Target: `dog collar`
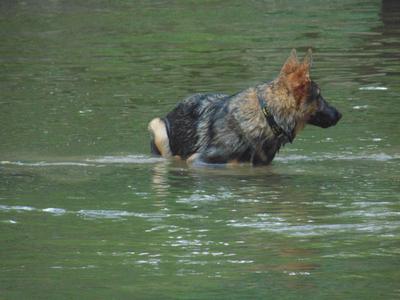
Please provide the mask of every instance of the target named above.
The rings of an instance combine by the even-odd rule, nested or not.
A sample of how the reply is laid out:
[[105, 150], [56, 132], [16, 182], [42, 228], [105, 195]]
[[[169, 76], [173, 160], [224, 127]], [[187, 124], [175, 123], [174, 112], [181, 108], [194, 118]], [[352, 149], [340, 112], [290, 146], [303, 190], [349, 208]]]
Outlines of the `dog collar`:
[[266, 101], [258, 95], [257, 94], [260, 105], [262, 111], [266, 119], [266, 120], [274, 135], [279, 138], [283, 135], [287, 137], [290, 143], [292, 143], [293, 139], [293, 138], [292, 134], [289, 134], [283, 129], [278, 125], [273, 115], [269, 109], [267, 107]]

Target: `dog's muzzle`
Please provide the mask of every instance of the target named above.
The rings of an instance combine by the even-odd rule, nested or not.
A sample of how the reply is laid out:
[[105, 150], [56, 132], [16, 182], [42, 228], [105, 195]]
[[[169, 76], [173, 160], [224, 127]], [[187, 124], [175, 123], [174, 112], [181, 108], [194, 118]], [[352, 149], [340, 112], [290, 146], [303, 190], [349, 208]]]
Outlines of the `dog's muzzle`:
[[336, 125], [337, 122], [341, 119], [342, 115], [336, 108], [332, 106], [326, 101], [321, 97], [319, 100], [319, 109], [312, 115], [308, 121], [308, 124], [310, 124], [324, 128], [327, 128]]

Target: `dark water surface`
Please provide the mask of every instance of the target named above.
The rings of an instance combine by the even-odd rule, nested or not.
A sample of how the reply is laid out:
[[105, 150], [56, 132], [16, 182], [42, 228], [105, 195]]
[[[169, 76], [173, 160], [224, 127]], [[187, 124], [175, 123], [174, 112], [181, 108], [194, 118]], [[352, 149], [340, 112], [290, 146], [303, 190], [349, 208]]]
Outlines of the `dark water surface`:
[[[151, 1], [34, 1], [2, 0], [0, 7], [0, 299], [400, 299], [400, 294], [400, 103], [400, 6], [397, 1]], [[321, 86], [326, 99], [340, 109], [344, 116], [338, 126], [324, 130], [308, 126], [293, 143], [283, 148], [271, 166], [260, 168], [244, 166], [221, 168], [195, 168], [178, 161], [153, 158], [149, 155], [147, 124], [151, 118], [165, 114], [179, 100], [191, 93], [210, 91], [233, 93], [275, 77], [293, 46], [302, 54], [309, 46], [314, 49], [313, 77]]]

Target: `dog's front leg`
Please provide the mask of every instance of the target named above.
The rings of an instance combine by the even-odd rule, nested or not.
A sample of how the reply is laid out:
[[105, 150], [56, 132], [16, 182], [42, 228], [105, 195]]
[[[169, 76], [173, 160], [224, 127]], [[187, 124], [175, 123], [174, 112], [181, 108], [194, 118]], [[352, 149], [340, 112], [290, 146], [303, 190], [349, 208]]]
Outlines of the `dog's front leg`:
[[267, 165], [271, 163], [271, 162], [274, 158], [280, 147], [280, 144], [274, 141], [273, 142], [269, 141], [265, 141], [262, 146], [261, 149], [257, 149], [254, 154], [251, 160], [252, 164], [255, 166]]

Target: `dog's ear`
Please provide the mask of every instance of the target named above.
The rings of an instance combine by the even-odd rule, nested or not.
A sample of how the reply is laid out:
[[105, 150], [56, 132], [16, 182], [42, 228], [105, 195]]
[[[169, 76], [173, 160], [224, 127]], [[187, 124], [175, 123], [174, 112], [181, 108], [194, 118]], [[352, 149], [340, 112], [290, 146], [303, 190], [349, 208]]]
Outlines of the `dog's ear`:
[[309, 65], [307, 64], [301, 64], [296, 70], [296, 71], [288, 75], [288, 77], [287, 81], [292, 90], [294, 98], [295, 98], [298, 104], [299, 104], [308, 96], [311, 82], [309, 72]]
[[295, 70], [286, 76], [286, 81], [288, 85], [291, 89], [294, 97], [298, 105], [302, 103], [304, 99], [306, 99], [309, 94], [311, 81], [310, 76], [310, 70], [312, 63], [312, 54], [310, 49], [306, 55], [302, 63], [297, 66]]
[[291, 91], [298, 105], [300, 105], [307, 96], [309, 92], [309, 88], [311, 83], [310, 76], [310, 70], [312, 59], [311, 49], [307, 54], [302, 63], [298, 61], [295, 48], [293, 49], [289, 57], [282, 68], [281, 72], [279, 76], [279, 81], [285, 83]]
[[298, 68], [299, 64], [298, 57], [297, 59], [297, 54], [295, 49], [292, 49], [290, 56], [288, 58], [282, 68], [280, 74], [280, 76], [285, 76], [292, 73]]
[[309, 48], [304, 58], [302, 63], [303, 65], [308, 67], [308, 70], [310, 70], [312, 66], [313, 61], [312, 54], [312, 50], [313, 49]]

